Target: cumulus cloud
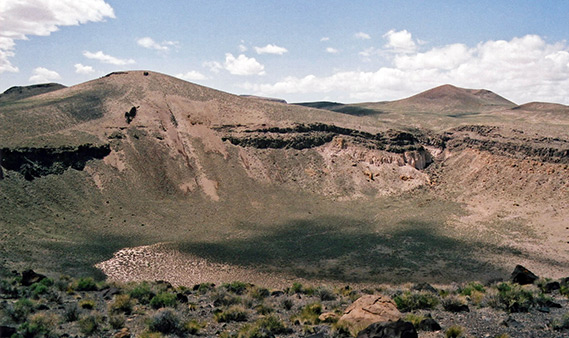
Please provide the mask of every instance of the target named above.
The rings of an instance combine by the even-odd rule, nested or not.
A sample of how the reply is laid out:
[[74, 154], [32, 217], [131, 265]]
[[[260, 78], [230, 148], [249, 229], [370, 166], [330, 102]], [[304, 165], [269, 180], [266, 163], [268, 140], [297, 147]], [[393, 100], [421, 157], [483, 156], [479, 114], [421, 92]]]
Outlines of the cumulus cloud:
[[220, 70], [224, 68], [222, 64], [216, 61], [205, 61], [207, 62], [203, 62], [202, 66], [208, 68], [211, 72], [218, 73], [219, 73]]
[[258, 62], [255, 58], [249, 58], [241, 53], [236, 59], [231, 53], [227, 53], [224, 65], [224, 68], [232, 74], [235, 75], [264, 75], [265, 73], [263, 65]]
[[29, 79], [30, 82], [35, 83], [43, 83], [61, 79], [61, 76], [55, 71], [42, 67], [38, 67], [33, 70], [33, 74]]
[[0, 31], [0, 73], [7, 72], [17, 72], [18, 68], [12, 65], [9, 59], [14, 56], [15, 40], [22, 40], [31, 35], [46, 36], [58, 30], [60, 26], [70, 26], [82, 24], [89, 22], [97, 22], [102, 21], [106, 18], [115, 18], [113, 8], [103, 0], [84, 0], [80, 1], [70, 0], [1, 0], [0, 5], [0, 20], [2, 27]]
[[406, 30], [399, 31], [391, 30], [382, 36], [389, 42], [384, 46], [396, 52], [401, 53], [401, 52], [406, 53], [410, 53], [414, 52], [417, 48], [417, 44], [413, 41], [412, 34]]
[[308, 93], [342, 97], [346, 100], [357, 101], [371, 101], [397, 99], [411, 95], [423, 90], [447, 83], [468, 88], [487, 88], [517, 103], [533, 101], [545, 101], [569, 104], [569, 47], [566, 41], [548, 43], [536, 35], [528, 35], [508, 40], [490, 40], [474, 46], [455, 44], [434, 47], [423, 52], [412, 51], [408, 47], [413, 44], [398, 44], [393, 41], [413, 41], [408, 39], [397, 38], [390, 41], [389, 49], [400, 48], [395, 56], [387, 59], [392, 63], [375, 71], [344, 71], [321, 77], [310, 75], [302, 77], [287, 77], [275, 83], [254, 84], [248, 83], [244, 87], [258, 95], [283, 97], [288, 94], [303, 94]]
[[289, 52], [286, 48], [271, 44], [269, 44], [263, 47], [254, 47], [255, 51], [259, 54], [269, 54], [284, 55], [282, 54]]
[[339, 52], [340, 51], [332, 47], [327, 47], [326, 50], [327, 53], [335, 54]]
[[369, 34], [362, 32], [357, 32], [359, 33], [355, 33], [354, 36], [357, 39], [363, 40], [367, 40], [371, 39], [371, 36]]
[[152, 49], [166, 52], [170, 50], [170, 47], [179, 45], [179, 42], [175, 41], [164, 41], [161, 43], [159, 43], [155, 41], [150, 37], [144, 37], [137, 40], [137, 44], [142, 47], [149, 49]]
[[94, 53], [87, 51], [86, 51], [82, 54], [86, 57], [90, 59], [94, 59], [104, 63], [116, 65], [124, 65], [133, 64], [136, 62], [132, 59], [122, 59], [111, 56], [106, 54], [101, 51], [98, 51]]
[[75, 69], [75, 72], [78, 74], [83, 74], [85, 75], [94, 73], [94, 71], [93, 67], [83, 65], [79, 63], [74, 65]]
[[175, 76], [179, 78], [188, 81], [196, 81], [203, 80], [207, 79], [207, 77], [201, 73], [197, 71], [189, 71], [185, 73], [180, 73]]
[[243, 45], [245, 44], [240, 44], [238, 47], [238, 48], [240, 52], [244, 52], [248, 50], [247, 46]]

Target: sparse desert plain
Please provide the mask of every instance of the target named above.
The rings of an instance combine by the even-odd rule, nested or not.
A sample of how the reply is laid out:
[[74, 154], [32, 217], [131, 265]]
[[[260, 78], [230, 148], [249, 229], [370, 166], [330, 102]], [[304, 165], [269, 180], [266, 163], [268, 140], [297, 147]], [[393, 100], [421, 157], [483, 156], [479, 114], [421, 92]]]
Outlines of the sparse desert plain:
[[437, 285], [506, 279], [518, 263], [540, 276], [557, 279], [569, 276], [569, 106], [537, 102], [519, 105], [489, 91], [444, 85], [399, 101], [352, 104], [313, 102], [294, 104], [257, 97], [232, 95], [154, 72], [130, 71], [116, 73], [68, 88], [54, 84], [11, 88], [0, 96], [0, 267], [3, 276], [30, 268], [49, 276], [89, 276], [116, 282], [164, 280], [176, 287], [211, 282], [218, 284], [237, 280], [269, 288], [285, 288], [295, 283], [371, 288], [379, 284], [429, 283]]

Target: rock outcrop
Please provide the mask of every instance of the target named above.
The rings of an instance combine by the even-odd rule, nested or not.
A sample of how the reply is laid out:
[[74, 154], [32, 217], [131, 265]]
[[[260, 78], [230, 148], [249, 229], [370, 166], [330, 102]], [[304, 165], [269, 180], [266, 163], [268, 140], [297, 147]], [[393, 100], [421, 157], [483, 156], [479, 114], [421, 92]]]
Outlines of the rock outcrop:
[[353, 329], [365, 327], [373, 323], [379, 322], [396, 321], [401, 318], [401, 314], [393, 300], [390, 297], [380, 294], [374, 295], [365, 295], [359, 298], [344, 311], [344, 315], [340, 317], [339, 322], [344, 324]]
[[357, 338], [417, 338], [418, 336], [417, 332], [412, 323], [399, 320], [395, 322], [382, 322], [374, 323], [370, 325], [366, 328], [358, 333]]

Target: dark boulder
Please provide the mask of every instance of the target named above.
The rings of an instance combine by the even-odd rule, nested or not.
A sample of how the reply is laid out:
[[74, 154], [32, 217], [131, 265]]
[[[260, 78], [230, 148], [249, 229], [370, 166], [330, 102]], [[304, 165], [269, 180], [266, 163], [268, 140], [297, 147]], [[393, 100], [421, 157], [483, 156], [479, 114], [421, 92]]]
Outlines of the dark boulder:
[[512, 274], [511, 278], [513, 283], [517, 283], [521, 285], [533, 284], [538, 278], [539, 277], [526, 268], [520, 265], [517, 265], [512, 273]]
[[395, 322], [382, 322], [374, 323], [370, 325], [366, 328], [358, 333], [357, 337], [360, 338], [418, 338], [417, 332], [412, 323], [399, 320]]
[[546, 293], [550, 293], [554, 291], [554, 290], [558, 290], [561, 288], [561, 284], [557, 281], [551, 281], [553, 282], [548, 282], [544, 285], [543, 290]]
[[418, 329], [422, 331], [437, 331], [441, 330], [441, 327], [439, 323], [432, 318], [429, 317], [422, 320], [421, 321], [418, 325]]
[[17, 329], [13, 327], [1, 325], [0, 328], [0, 338], [9, 338], [17, 333]]
[[35, 283], [39, 282], [44, 279], [47, 278], [45, 275], [39, 274], [30, 269], [29, 270], [23, 271], [22, 274], [21, 284], [24, 286], [29, 286]]
[[424, 283], [419, 283], [414, 285], [412, 289], [418, 291], [425, 291], [433, 293], [438, 293], [437, 289], [435, 288], [431, 285], [429, 283], [423, 282]]
[[121, 293], [121, 290], [115, 287], [109, 287], [109, 288], [102, 291], [101, 295], [104, 299], [108, 300], [112, 299], [113, 296]]

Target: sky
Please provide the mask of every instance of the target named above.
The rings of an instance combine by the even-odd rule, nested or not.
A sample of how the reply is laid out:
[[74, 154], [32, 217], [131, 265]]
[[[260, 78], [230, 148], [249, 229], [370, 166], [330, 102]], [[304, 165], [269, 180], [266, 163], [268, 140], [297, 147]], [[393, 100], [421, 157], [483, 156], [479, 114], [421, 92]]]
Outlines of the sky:
[[149, 70], [167, 74], [202, 85], [236, 94], [248, 94], [281, 98], [291, 102], [328, 100], [346, 103], [400, 99], [443, 84], [452, 84], [459, 87], [491, 90], [519, 104], [535, 101], [569, 104], [569, 0], [535, 1], [449, 1], [438, 0], [422, 1], [256, 0], [176, 0], [164, 1], [136, 0], [1, 0], [0, 5], [0, 93], [11, 87], [38, 83], [55, 82], [70, 86], [100, 77], [114, 71]]

